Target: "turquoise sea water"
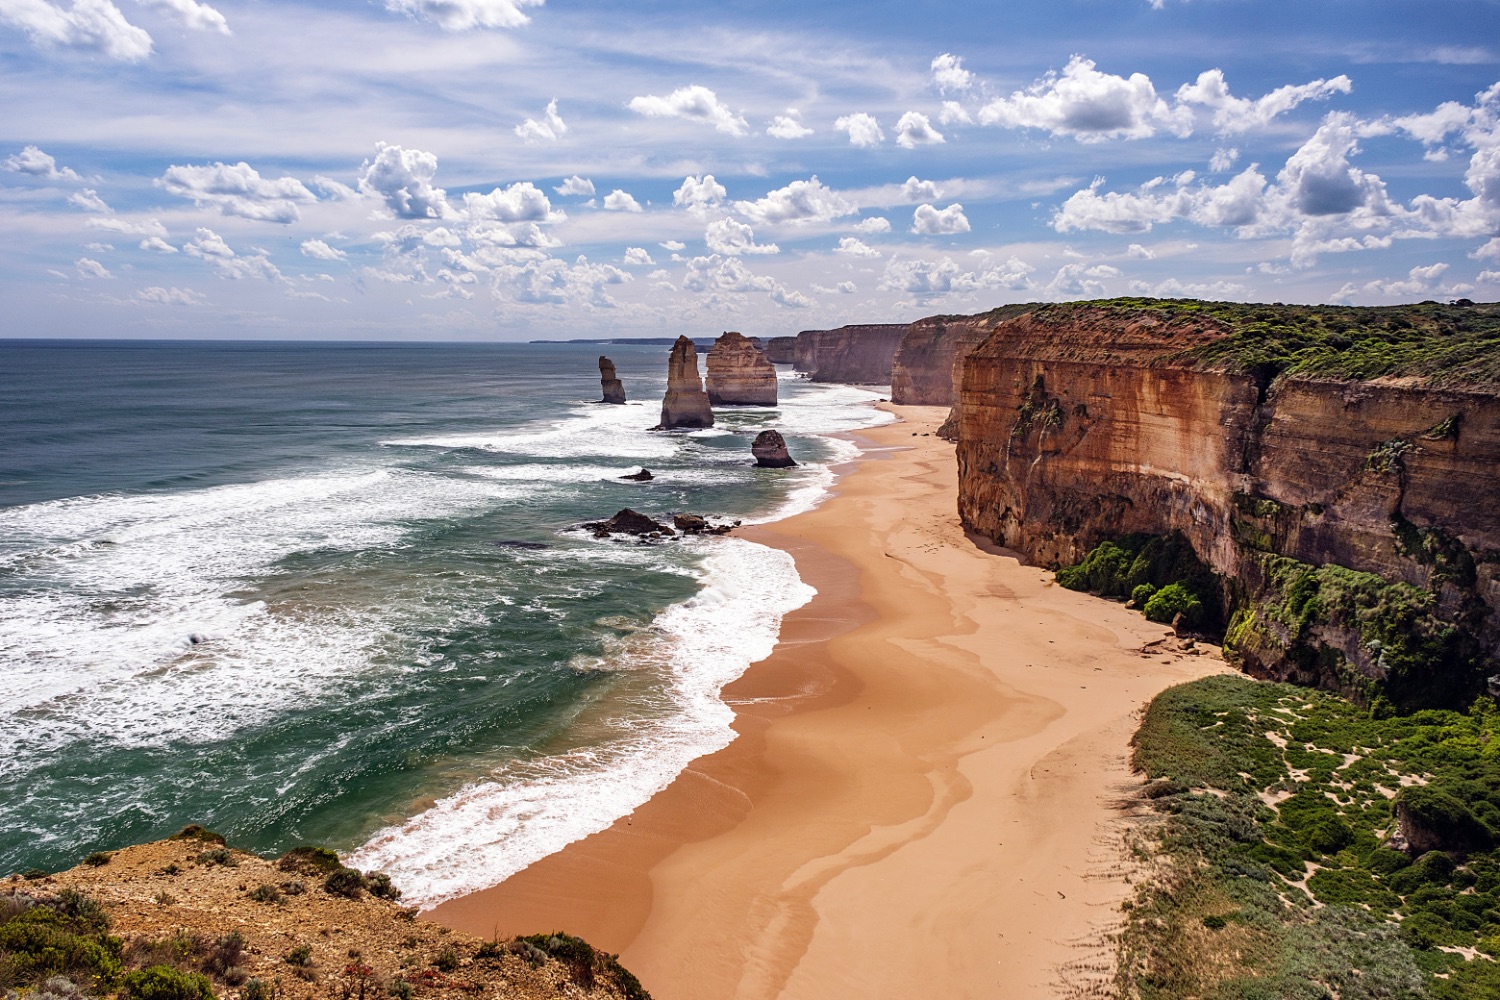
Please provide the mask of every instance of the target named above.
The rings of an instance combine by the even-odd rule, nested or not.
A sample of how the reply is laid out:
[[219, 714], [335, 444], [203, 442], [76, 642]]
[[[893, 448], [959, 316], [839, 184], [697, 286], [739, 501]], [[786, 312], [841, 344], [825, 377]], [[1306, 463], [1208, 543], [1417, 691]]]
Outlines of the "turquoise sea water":
[[[697, 757], [731, 737], [718, 689], [771, 648], [781, 616], [812, 596], [785, 554], [730, 537], [644, 545], [567, 530], [627, 506], [659, 516], [682, 510], [755, 521], [816, 504], [854, 446], [825, 435], [882, 422], [873, 391], [805, 383], [784, 372], [778, 409], [721, 409], [717, 428], [693, 433], [653, 433], [665, 380], [666, 348], [609, 346], [633, 404], [598, 405], [597, 346], [80, 343], [0, 341], [0, 871], [69, 866], [83, 855], [204, 823], [245, 848], [270, 852], [303, 842], [328, 843], [392, 874], [413, 900], [429, 903], [493, 882], [630, 811]], [[802, 468], [754, 470], [748, 442], [763, 427], [782, 430]], [[644, 465], [658, 476], [651, 484], [619, 480]]]

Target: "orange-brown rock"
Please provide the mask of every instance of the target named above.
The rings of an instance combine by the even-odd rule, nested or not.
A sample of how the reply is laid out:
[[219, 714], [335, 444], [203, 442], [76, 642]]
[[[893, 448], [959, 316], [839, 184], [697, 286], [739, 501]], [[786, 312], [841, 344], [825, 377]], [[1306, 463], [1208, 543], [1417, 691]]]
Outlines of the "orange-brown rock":
[[776, 371], [761, 349], [738, 332], [725, 332], [718, 339], [706, 357], [708, 399], [711, 405], [753, 405], [774, 406], [777, 402], [777, 384]]
[[[1471, 698], [1500, 661], [1500, 389], [1481, 381], [1278, 376], [1278, 366], [1201, 362], [1203, 350], [1237, 333], [1234, 324], [1191, 309], [1053, 306], [1000, 323], [963, 363], [958, 413], [959, 508], [964, 525], [1047, 566], [1075, 564], [1096, 544], [1132, 533], [1181, 533], [1224, 582], [1223, 602], [1232, 615], [1228, 644], [1244, 668], [1258, 675], [1318, 684], [1364, 696], [1388, 689], [1410, 703]], [[1349, 605], [1341, 621], [1299, 625], [1288, 583], [1325, 564], [1374, 575], [1341, 579], [1340, 593], [1323, 595], [1323, 611], [1336, 599]], [[1421, 639], [1430, 655], [1425, 669], [1392, 645]], [[1464, 315], [1437, 315], [1437, 329], [1457, 327]], [[1280, 315], [1264, 306], [1257, 322], [1273, 323]], [[1381, 591], [1376, 577], [1412, 588]], [[1391, 662], [1405, 659], [1404, 676], [1392, 674]], [[1358, 324], [1359, 309], [1335, 317]]]
[[895, 353], [908, 324], [866, 324], [845, 326], [836, 329], [803, 331], [796, 336], [795, 369], [807, 373], [811, 381], [874, 385], [890, 383]]
[[600, 356], [598, 361], [601, 378], [602, 394], [602, 402], [612, 404], [623, 404], [627, 401], [622, 383], [617, 377], [615, 365], [608, 357]]
[[768, 360], [774, 364], [793, 364], [796, 359], [796, 337], [792, 336], [770, 337], [765, 344], [765, 352]]
[[[1028, 311], [1027, 305], [1008, 305], [977, 316], [935, 316], [912, 323], [902, 338], [894, 357], [891, 380], [892, 401], [896, 404], [953, 406], [958, 397], [964, 358], [1003, 321]], [[952, 440], [956, 435], [956, 416], [950, 412], [950, 417], [938, 430], [938, 435]]]
[[661, 423], [654, 429], [663, 430], [679, 428], [704, 428], [713, 426], [715, 418], [698, 369], [696, 348], [693, 341], [685, 336], [679, 336], [672, 349], [668, 365], [668, 383], [662, 406]]

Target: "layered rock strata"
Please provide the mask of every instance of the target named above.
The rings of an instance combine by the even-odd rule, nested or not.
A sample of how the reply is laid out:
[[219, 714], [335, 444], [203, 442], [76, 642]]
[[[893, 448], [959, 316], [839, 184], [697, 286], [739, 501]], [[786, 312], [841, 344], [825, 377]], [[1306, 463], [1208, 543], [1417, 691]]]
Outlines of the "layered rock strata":
[[777, 430], [764, 430], [757, 435], [752, 444], [752, 454], [755, 458], [757, 467], [770, 468], [794, 467], [798, 464], [790, 457], [784, 437]]
[[[1448, 307], [1416, 307], [1415, 320], [1374, 310], [1328, 310], [1311, 320], [1269, 307], [1225, 307], [1226, 320], [1187, 304], [1127, 302], [1101, 306], [1049, 306], [998, 324], [963, 364], [958, 414], [959, 509], [964, 525], [1047, 566], [1074, 564], [1098, 543], [1132, 533], [1180, 533], [1222, 581], [1230, 657], [1256, 676], [1287, 679], [1410, 704], [1463, 701], [1484, 688], [1484, 677], [1500, 667], [1500, 439], [1500, 361], [1493, 356], [1432, 377], [1334, 378], [1329, 374], [1377, 365], [1385, 335], [1361, 339], [1361, 322], [1405, 337], [1414, 322], [1430, 324], [1435, 339], [1484, 317]], [[1310, 373], [1287, 372], [1290, 357], [1313, 358]], [[1278, 360], [1276, 337], [1291, 343]]]
[[846, 326], [831, 330], [801, 331], [796, 338], [794, 362], [796, 370], [807, 374], [812, 381], [878, 385], [888, 384], [891, 380], [894, 357], [908, 324], [868, 324]]
[[[903, 405], [929, 405], [953, 407], [958, 397], [964, 360], [970, 352], [990, 334], [999, 323], [1022, 314], [1032, 307], [1027, 305], [1007, 305], [976, 316], [935, 316], [912, 323], [903, 336], [894, 357], [891, 380], [892, 402]], [[938, 435], [951, 440], [956, 436], [956, 413], [950, 412], [949, 418], [938, 430]]]
[[760, 349], [749, 339], [737, 332], [725, 332], [718, 339], [706, 357], [708, 399], [711, 405], [751, 405], [774, 406], [777, 402], [777, 379], [775, 369]]
[[765, 352], [768, 360], [774, 364], [793, 364], [796, 359], [796, 337], [792, 336], [771, 337], [766, 341]]
[[602, 402], [612, 404], [623, 404], [627, 401], [622, 383], [617, 377], [615, 365], [608, 357], [600, 356], [598, 362], [600, 373], [603, 398]]
[[668, 365], [668, 383], [662, 406], [661, 421], [655, 429], [662, 430], [681, 428], [705, 428], [713, 426], [714, 418], [710, 402], [699, 373], [695, 343], [686, 336], [679, 336], [672, 349]]

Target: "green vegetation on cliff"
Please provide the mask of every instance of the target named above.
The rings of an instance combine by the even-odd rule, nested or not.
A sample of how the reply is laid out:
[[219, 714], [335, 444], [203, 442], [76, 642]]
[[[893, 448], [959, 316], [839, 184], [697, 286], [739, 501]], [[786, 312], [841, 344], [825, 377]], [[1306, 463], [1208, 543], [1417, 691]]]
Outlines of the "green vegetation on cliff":
[[1170, 625], [1179, 612], [1188, 626], [1215, 629], [1222, 625], [1220, 595], [1223, 583], [1199, 560], [1190, 543], [1179, 533], [1163, 536], [1135, 534], [1099, 544], [1074, 566], [1060, 568], [1055, 575], [1058, 584], [1069, 589], [1093, 592], [1104, 596], [1128, 598], [1151, 620]]
[[[1144, 793], [1160, 821], [1137, 847], [1155, 866], [1128, 906], [1119, 973], [1121, 995], [1149, 1000], [1194, 996], [1215, 1000], [1427, 997], [1442, 1000], [1500, 995], [1500, 912], [1500, 713], [1486, 700], [1467, 713], [1432, 710], [1382, 719], [1342, 698], [1298, 687], [1220, 675], [1173, 688], [1154, 699], [1134, 740], [1134, 762], [1152, 781]], [[1393, 849], [1392, 834], [1406, 837], [1406, 851]]]
[[1386, 307], [1364, 307], [1249, 304], [1178, 299], [1119, 298], [1107, 300], [1036, 306], [1034, 313], [1040, 319], [1065, 319], [1070, 312], [1085, 308], [1104, 311], [1127, 323], [1150, 317], [1166, 322], [1217, 321], [1227, 327], [1228, 337], [1173, 354], [1168, 344], [1163, 359], [1213, 369], [1240, 371], [1267, 377], [1281, 375], [1350, 380], [1408, 376], [1436, 384], [1500, 387], [1500, 304], [1442, 304], [1434, 302]]

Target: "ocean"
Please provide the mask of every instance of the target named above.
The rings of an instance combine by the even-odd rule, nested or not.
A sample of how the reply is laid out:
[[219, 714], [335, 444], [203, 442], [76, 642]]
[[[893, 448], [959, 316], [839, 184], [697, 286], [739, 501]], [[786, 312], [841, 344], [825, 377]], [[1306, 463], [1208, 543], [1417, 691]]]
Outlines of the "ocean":
[[[772, 649], [782, 616], [813, 596], [785, 553], [729, 536], [643, 544], [570, 529], [628, 507], [659, 517], [685, 511], [755, 524], [815, 506], [857, 446], [835, 435], [887, 421], [870, 389], [808, 383], [782, 371], [778, 408], [722, 408], [709, 431], [655, 433], [669, 349], [643, 346], [0, 341], [0, 872], [69, 867], [87, 853], [156, 838], [200, 822], [244, 849], [271, 854], [305, 842], [333, 846], [361, 868], [386, 870], [411, 902], [427, 906], [491, 884], [632, 811], [698, 757], [732, 740], [720, 688]], [[749, 440], [768, 426], [782, 431], [800, 468], [753, 469]], [[612, 357], [632, 403], [598, 405], [597, 355]], [[618, 478], [645, 466], [657, 477], [644, 484]]]

